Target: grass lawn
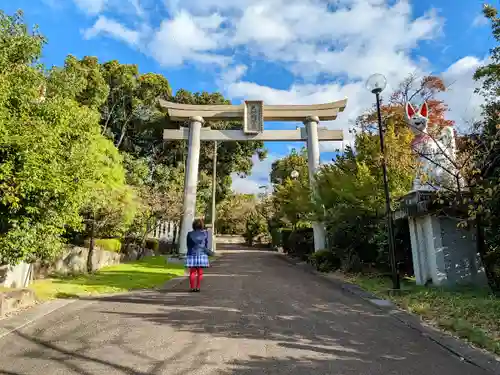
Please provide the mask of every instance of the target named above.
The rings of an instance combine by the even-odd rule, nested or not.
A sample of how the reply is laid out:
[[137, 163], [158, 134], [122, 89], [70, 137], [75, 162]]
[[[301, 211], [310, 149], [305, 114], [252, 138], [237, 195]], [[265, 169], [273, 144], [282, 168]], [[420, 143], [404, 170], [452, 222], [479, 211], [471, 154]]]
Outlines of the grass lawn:
[[28, 287], [33, 290], [39, 299], [44, 300], [56, 298], [67, 298], [106, 293], [124, 292], [136, 289], [151, 288], [160, 286], [167, 281], [173, 278], [184, 274], [184, 265], [167, 263], [165, 257], [149, 257], [138, 261], [111, 266], [103, 268], [93, 274], [86, 275], [53, 277], [48, 279], [38, 280]]
[[490, 294], [487, 289], [477, 289], [462, 287], [448, 289], [418, 286], [411, 280], [404, 280], [402, 284], [403, 294], [398, 296], [388, 296], [387, 290], [393, 286], [389, 279], [375, 276], [349, 275], [343, 277], [348, 281], [352, 282], [377, 295], [384, 298], [389, 298], [399, 306], [413, 313], [420, 315], [427, 321], [461, 338], [469, 341], [477, 346], [500, 355], [500, 299], [496, 298]]

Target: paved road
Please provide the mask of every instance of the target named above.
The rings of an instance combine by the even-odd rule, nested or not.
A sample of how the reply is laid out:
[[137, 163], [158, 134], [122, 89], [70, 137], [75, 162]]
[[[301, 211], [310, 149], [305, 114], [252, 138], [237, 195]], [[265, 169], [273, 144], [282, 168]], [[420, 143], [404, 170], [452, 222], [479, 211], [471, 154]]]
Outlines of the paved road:
[[337, 290], [325, 282], [286, 263], [273, 253], [241, 251], [227, 254], [209, 271], [201, 294], [186, 293], [186, 283], [164, 292], [147, 292], [95, 301], [77, 301], [18, 332], [0, 340], [0, 373], [33, 375], [158, 374], [178, 375], [219, 374], [259, 375], [266, 374], [319, 375], [324, 374], [353, 375], [389, 375], [394, 374], [417, 375], [487, 375], [483, 371], [458, 359], [442, 348], [391, 318], [384, 316], [375, 308]]

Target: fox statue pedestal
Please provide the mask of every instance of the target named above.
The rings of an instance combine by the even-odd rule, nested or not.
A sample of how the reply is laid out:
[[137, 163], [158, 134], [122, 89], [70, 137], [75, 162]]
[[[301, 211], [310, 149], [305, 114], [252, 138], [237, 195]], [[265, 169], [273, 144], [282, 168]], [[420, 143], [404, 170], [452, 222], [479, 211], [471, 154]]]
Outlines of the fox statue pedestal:
[[400, 210], [395, 212], [395, 220], [408, 219], [414, 272], [417, 285], [426, 285], [430, 283], [436, 286], [450, 286], [461, 284], [488, 285], [476, 248], [476, 240], [474, 228], [469, 229], [457, 227], [458, 221], [447, 216], [438, 214], [443, 208], [434, 204], [435, 198], [435, 193], [419, 191], [415, 191], [406, 195], [401, 201]]

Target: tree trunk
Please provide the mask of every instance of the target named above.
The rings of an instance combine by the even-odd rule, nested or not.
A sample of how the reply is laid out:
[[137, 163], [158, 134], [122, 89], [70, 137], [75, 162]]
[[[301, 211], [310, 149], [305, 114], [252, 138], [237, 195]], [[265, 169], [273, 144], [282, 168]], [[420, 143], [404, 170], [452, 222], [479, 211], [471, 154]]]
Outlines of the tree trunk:
[[[176, 221], [174, 224], [174, 228], [172, 242], [172, 250], [177, 250], [179, 249], [176, 249], [177, 242], [178, 228], [178, 224]], [[175, 251], [177, 252], [179, 251]]]
[[115, 147], [119, 149], [122, 143], [127, 129], [128, 123], [125, 123], [122, 129], [120, 137]]
[[128, 126], [129, 123], [131, 119], [132, 115], [130, 115], [125, 122], [122, 128], [120, 137], [116, 145], [114, 146], [119, 149], [124, 139]]
[[143, 256], [145, 252], [146, 243], [147, 235], [148, 235], [150, 231], [150, 228], [149, 219], [146, 224], [146, 228], [141, 240], [141, 245], [137, 256], [137, 260], [141, 259]]
[[485, 239], [484, 227], [482, 218], [480, 214], [478, 214], [476, 220], [476, 237], [477, 251], [480, 256], [482, 264], [484, 268], [488, 283], [491, 290], [496, 296], [500, 296], [500, 281], [497, 276], [495, 272], [495, 264], [491, 264], [491, 262], [488, 258], [487, 253], [487, 245]]
[[94, 238], [95, 230], [94, 218], [91, 219], [90, 229], [90, 233], [89, 250], [87, 260], [87, 270], [90, 274], [93, 270], [93, 257], [95, 242]]

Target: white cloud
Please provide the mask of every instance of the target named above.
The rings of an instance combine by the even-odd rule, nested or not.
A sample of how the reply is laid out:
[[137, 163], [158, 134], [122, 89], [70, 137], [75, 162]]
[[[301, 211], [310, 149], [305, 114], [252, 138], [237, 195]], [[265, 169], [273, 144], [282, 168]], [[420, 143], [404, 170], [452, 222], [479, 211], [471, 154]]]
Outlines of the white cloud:
[[98, 14], [102, 12], [107, 4], [108, 0], [74, 0], [75, 4], [81, 9], [86, 12], [92, 15]]
[[464, 131], [468, 130], [473, 122], [479, 120], [481, 116], [481, 106], [484, 102], [483, 97], [473, 92], [480, 85], [473, 78], [474, 73], [478, 67], [485, 64], [487, 60], [481, 60], [472, 56], [466, 56], [455, 62], [441, 74], [448, 88], [447, 92], [440, 95], [440, 98], [444, 100], [448, 105], [450, 110], [448, 117], [456, 122], [456, 128]]
[[[280, 19], [279, 15], [273, 14], [274, 9], [271, 4], [267, 4], [259, 3], [246, 9], [240, 19], [236, 21], [235, 30], [235, 35], [232, 42], [238, 45], [250, 43], [250, 42], [275, 44], [275, 48], [279, 48], [284, 47], [286, 43], [290, 42], [295, 38], [289, 24]], [[256, 25], [266, 25], [263, 27], [256, 27]]]
[[141, 0], [128, 0], [128, 1], [130, 4], [136, 15], [137, 15], [140, 17], [144, 17], [145, 15], [145, 13], [141, 6], [140, 1]]
[[233, 67], [231, 67], [222, 72], [220, 76], [219, 83], [218, 81], [219, 86], [224, 87], [233, 83], [240, 80], [245, 74], [247, 72], [248, 68], [246, 65], [240, 64]]
[[[315, 75], [321, 73], [333, 75], [345, 74], [351, 79], [366, 78], [371, 71], [378, 71], [386, 75], [401, 75], [401, 70], [415, 69], [416, 65], [407, 54], [407, 50], [416, 46], [419, 41], [433, 38], [438, 35], [442, 20], [433, 12], [412, 21], [411, 9], [407, 1], [400, 1], [391, 6], [383, 1], [368, 1], [354, 0], [345, 2], [334, 11], [328, 11], [326, 2], [315, 0], [275, 0], [264, 3], [256, 0], [242, 10], [242, 16], [234, 19], [234, 37], [230, 40], [234, 45], [243, 46], [251, 52], [262, 55], [267, 59], [283, 63], [297, 75]], [[255, 25], [267, 25], [264, 27], [255, 27]]]
[[92, 27], [84, 31], [84, 37], [87, 39], [93, 38], [101, 34], [104, 34], [127, 43], [131, 45], [138, 45], [141, 36], [140, 32], [129, 29], [121, 24], [104, 16], [100, 16]]
[[[281, 65], [298, 75], [314, 77], [321, 73], [332, 76], [345, 75], [349, 79], [364, 79], [372, 71], [377, 71], [389, 76], [401, 77], [401, 73], [417, 69], [421, 64], [412, 60], [407, 52], [421, 41], [436, 38], [444, 21], [432, 10], [420, 17], [413, 18], [408, 0], [343, 0], [332, 3], [324, 0], [241, 0], [236, 2], [227, 0], [166, 0], [166, 9], [171, 16], [162, 20], [156, 33], [150, 37], [148, 45], [149, 53], [163, 65], [174, 66], [190, 63], [216, 64], [224, 66], [231, 62], [236, 52], [245, 53], [252, 57], [260, 57]], [[93, 2], [94, 12], [102, 11], [106, 2], [113, 2], [117, 0], [74, 0], [80, 2]], [[137, 0], [127, 0], [135, 4], [141, 9]]]
[[156, 32], [149, 46], [150, 53], [163, 65], [171, 66], [180, 65], [187, 61], [195, 61], [220, 65], [225, 65], [230, 58], [213, 53], [211, 51], [218, 48], [219, 40], [223, 37], [216, 32], [224, 19], [216, 13], [206, 17], [195, 17], [185, 11], [180, 11], [173, 19], [165, 20], [161, 23], [160, 27]]

